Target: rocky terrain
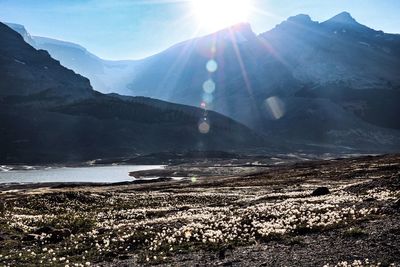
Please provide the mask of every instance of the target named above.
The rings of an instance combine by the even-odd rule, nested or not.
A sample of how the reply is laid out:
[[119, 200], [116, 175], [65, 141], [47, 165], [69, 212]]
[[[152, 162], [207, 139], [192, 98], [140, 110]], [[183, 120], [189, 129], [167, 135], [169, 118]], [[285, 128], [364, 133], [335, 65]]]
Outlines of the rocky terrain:
[[282, 166], [267, 166], [239, 174], [226, 174], [214, 177], [192, 176], [180, 181], [162, 182], [151, 184], [70, 187], [66, 186], [24, 187], [12, 190], [3, 187], [0, 196], [0, 264], [7, 266], [25, 265], [58, 266], [184, 266], [400, 266], [400, 230], [398, 222], [400, 217], [400, 155], [383, 156], [293, 163]]

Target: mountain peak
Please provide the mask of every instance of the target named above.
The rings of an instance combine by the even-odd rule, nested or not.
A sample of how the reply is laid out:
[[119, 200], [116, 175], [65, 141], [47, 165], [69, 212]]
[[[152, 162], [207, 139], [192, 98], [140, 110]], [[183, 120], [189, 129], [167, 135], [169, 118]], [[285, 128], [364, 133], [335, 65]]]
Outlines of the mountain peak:
[[312, 20], [310, 16], [305, 14], [297, 14], [299, 15], [292, 16], [290, 17], [286, 20], [277, 25], [272, 31], [279, 31], [277, 32], [284, 31], [288, 31], [294, 33], [298, 31], [298, 30], [302, 30], [312, 28], [318, 25], [318, 22]]
[[242, 23], [235, 24], [216, 32], [212, 34], [213, 38], [217, 37], [216, 38], [221, 40], [234, 38], [237, 42], [241, 42], [249, 40], [257, 36], [256, 35], [255, 33], [254, 33], [250, 24], [242, 22]]
[[310, 16], [305, 14], [297, 14], [299, 15], [289, 17], [287, 20], [287, 21], [296, 23], [301, 24], [306, 24], [313, 23], [313, 22]]
[[325, 22], [335, 23], [346, 24], [358, 24], [358, 22], [353, 18], [349, 12], [342, 12], [340, 13]]
[[292, 16], [288, 18], [288, 19], [277, 25], [275, 29], [287, 29], [291, 30], [301, 28], [308, 28], [318, 24], [318, 22], [313, 21], [309, 15], [303, 14], [297, 14], [299, 15]]
[[21, 35], [25, 41], [26, 42], [32, 46], [35, 47], [35, 42], [32, 37], [28, 32], [24, 26], [24, 25], [13, 23], [3, 23]]
[[236, 31], [251, 31], [252, 33], [252, 28], [250, 23], [246, 22], [243, 22], [239, 23], [232, 25], [229, 27], [227, 28], [235, 30]]
[[376, 31], [358, 22], [352, 17], [350, 13], [346, 12], [343, 12], [320, 24], [322, 25], [322, 26], [332, 30], [347, 30], [345, 29], [361, 32], [374, 32]]
[[254, 33], [250, 24], [251, 23], [240, 22], [242, 23], [238, 23], [225, 28], [215, 33], [216, 34], [224, 33], [228, 32], [230, 33], [241, 34], [245, 36], [252, 35], [254, 35]]
[[27, 32], [24, 26], [20, 24], [15, 23], [11, 23], [5, 22], [3, 23], [16, 31], [17, 29], [21, 31]]

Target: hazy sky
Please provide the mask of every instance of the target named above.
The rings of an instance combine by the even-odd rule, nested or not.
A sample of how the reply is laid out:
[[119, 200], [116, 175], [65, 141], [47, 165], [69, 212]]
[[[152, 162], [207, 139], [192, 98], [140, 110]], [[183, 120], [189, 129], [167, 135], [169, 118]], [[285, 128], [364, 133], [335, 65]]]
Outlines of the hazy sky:
[[[210, 28], [198, 31], [199, 21], [194, 17], [191, 0], [0, 0], [0, 21], [23, 24], [32, 35], [49, 37], [78, 43], [97, 55], [107, 59], [137, 59], [159, 52], [178, 42], [191, 38], [195, 34], [200, 35], [210, 32]], [[400, 0], [249, 0], [252, 4], [252, 8], [248, 18], [255, 32], [260, 33], [269, 30], [286, 18], [300, 13], [309, 14], [314, 20], [323, 21], [342, 11], [348, 11], [361, 23], [376, 29], [392, 33], [400, 33]]]

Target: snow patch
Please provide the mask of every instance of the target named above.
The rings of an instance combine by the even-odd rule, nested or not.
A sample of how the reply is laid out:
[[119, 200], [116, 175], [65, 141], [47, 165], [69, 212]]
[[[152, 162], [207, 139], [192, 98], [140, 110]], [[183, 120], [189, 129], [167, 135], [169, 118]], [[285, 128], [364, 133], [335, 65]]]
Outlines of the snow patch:
[[21, 64], [26, 65], [26, 63], [17, 59], [14, 59], [15, 62]]
[[365, 42], [359, 42], [359, 44], [369, 47], [371, 47], [371, 45]]

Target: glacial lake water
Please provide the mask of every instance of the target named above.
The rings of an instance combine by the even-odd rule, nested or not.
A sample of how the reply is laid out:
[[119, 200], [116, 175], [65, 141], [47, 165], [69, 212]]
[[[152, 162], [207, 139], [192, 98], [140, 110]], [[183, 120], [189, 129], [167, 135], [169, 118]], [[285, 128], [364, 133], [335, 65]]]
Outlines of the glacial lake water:
[[7, 170], [6, 166], [2, 166], [0, 173], [0, 184], [11, 184], [16, 183], [21, 184], [44, 183], [114, 183], [134, 181], [135, 177], [130, 177], [129, 173], [133, 171], [138, 171], [164, 168], [164, 166], [154, 165], [119, 165], [115, 166], [104, 166], [82, 167], [65, 167], [43, 168], [37, 168], [25, 170]]

